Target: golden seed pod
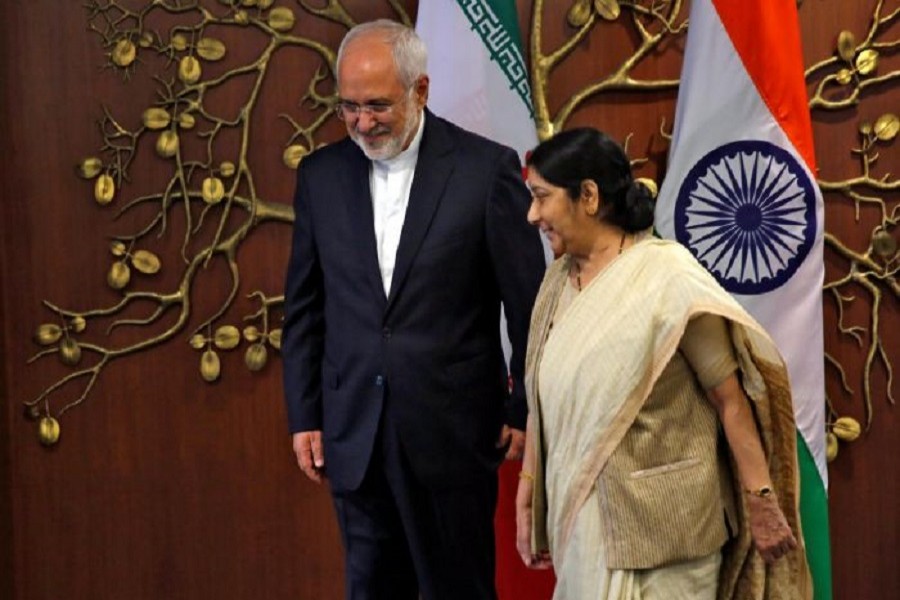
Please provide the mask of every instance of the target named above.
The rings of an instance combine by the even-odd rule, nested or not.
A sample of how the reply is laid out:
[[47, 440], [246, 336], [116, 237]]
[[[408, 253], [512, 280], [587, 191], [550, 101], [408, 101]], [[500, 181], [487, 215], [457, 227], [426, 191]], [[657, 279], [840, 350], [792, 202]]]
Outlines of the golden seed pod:
[[62, 335], [62, 328], [55, 324], [41, 324], [37, 330], [34, 339], [40, 345], [50, 345], [56, 343]]
[[137, 50], [134, 44], [129, 39], [121, 39], [116, 44], [112, 52], [112, 61], [118, 66], [123, 68], [128, 66], [135, 60]]
[[196, 122], [195, 117], [190, 113], [181, 113], [178, 117], [178, 123], [179, 127], [186, 130], [190, 130], [195, 126]]
[[852, 73], [848, 68], [843, 68], [838, 71], [836, 75], [836, 79], [840, 85], [845, 85], [849, 84], [852, 80]]
[[208, 382], [213, 382], [220, 376], [221, 370], [221, 366], [219, 358], [216, 352], [211, 349], [208, 349], [202, 354], [200, 368], [201, 375], [204, 380]]
[[152, 33], [148, 31], [142, 33], [139, 39], [138, 45], [142, 48], [148, 48], [152, 45], [154, 41], [154, 37]]
[[270, 12], [267, 21], [270, 27], [275, 30], [281, 32], [285, 32], [289, 31], [293, 28], [295, 21], [294, 14], [292, 10], [286, 7], [276, 7]]
[[856, 58], [855, 63], [856, 70], [863, 75], [867, 75], [872, 73], [877, 69], [878, 59], [878, 52], [872, 49], [868, 49], [859, 53]]
[[187, 38], [182, 34], [177, 34], [171, 37], [171, 45], [174, 50], [179, 51], [184, 51], [187, 47]]
[[228, 161], [224, 161], [220, 164], [219, 171], [220, 175], [227, 178], [233, 176], [236, 170], [235, 163]]
[[87, 157], [80, 162], [76, 167], [79, 176], [85, 179], [92, 179], [101, 173], [103, 163], [99, 158], [93, 157]]
[[832, 424], [832, 432], [841, 440], [849, 442], [856, 440], [859, 436], [861, 432], [861, 427], [859, 422], [855, 419], [851, 417], [840, 417]]
[[201, 63], [194, 56], [185, 56], [179, 61], [178, 75], [180, 80], [187, 84], [192, 84], [199, 80], [202, 73]]
[[112, 264], [107, 276], [107, 283], [111, 288], [119, 290], [124, 288], [129, 283], [131, 274], [130, 269], [124, 261], [117, 261]]
[[204, 59], [210, 61], [216, 61], [222, 59], [226, 53], [226, 45], [218, 39], [205, 37], [206, 38], [201, 38], [197, 45], [196, 50], [197, 54]]
[[644, 185], [648, 190], [653, 198], [656, 198], [658, 194], [658, 187], [656, 183], [653, 179], [641, 177], [634, 180]]
[[202, 349], [206, 345], [207, 339], [201, 334], [195, 334], [190, 338], [189, 343], [193, 349], [198, 350]]
[[131, 260], [133, 266], [140, 272], [146, 274], [155, 274], [161, 269], [161, 262], [157, 255], [147, 250], [138, 250], [132, 255]]
[[873, 235], [872, 242], [873, 250], [880, 256], [885, 259], [892, 257], [897, 252], [898, 246], [897, 242], [889, 232], [881, 230]]
[[620, 16], [620, 8], [618, 0], [594, 0], [594, 10], [603, 18], [609, 21], [614, 21]]
[[260, 334], [258, 328], [254, 326], [247, 326], [243, 331], [243, 335], [245, 340], [251, 343], [258, 341], [260, 337]]
[[579, 28], [585, 25], [590, 18], [591, 14], [590, 0], [576, 0], [570, 8], [567, 14], [567, 22], [573, 27]]
[[38, 436], [40, 443], [46, 446], [54, 445], [58, 441], [60, 434], [60, 427], [58, 421], [51, 417], [43, 417], [39, 423]]
[[274, 2], [274, 0], [257, 0], [257, 5], [260, 9], [265, 10], [272, 6]]
[[66, 337], [59, 343], [59, 353], [61, 362], [68, 366], [73, 366], [79, 363], [82, 355], [81, 348], [72, 338]]
[[159, 155], [165, 158], [169, 158], [173, 156], [177, 153], [179, 145], [179, 138], [177, 133], [171, 130], [166, 130], [161, 132], [156, 144], [156, 150]]
[[878, 118], [873, 125], [873, 131], [876, 137], [882, 141], [890, 141], [895, 137], [900, 129], [900, 120], [897, 115], [890, 113], [886, 113]]
[[86, 328], [86, 320], [81, 315], [77, 315], [71, 318], [70, 323], [71, 327], [74, 332], [79, 333], [83, 332]]
[[237, 327], [230, 325], [226, 325], [217, 329], [215, 333], [214, 340], [215, 345], [220, 349], [229, 350], [234, 348], [240, 343], [240, 333]]
[[171, 115], [165, 109], [154, 107], [145, 110], [142, 115], [142, 121], [144, 126], [152, 130], [157, 130], [166, 128], [171, 123]]
[[102, 174], [95, 180], [94, 193], [95, 201], [99, 204], [104, 205], [108, 204], [113, 200], [115, 193], [115, 183], [112, 177], [107, 174]]
[[865, 121], [859, 124], [859, 131], [862, 135], [867, 136], [871, 135], [872, 129], [872, 124], [867, 121]]
[[245, 10], [239, 10], [235, 12], [234, 21], [238, 24], [243, 25], [247, 25], [249, 22], [249, 16]]
[[292, 169], [296, 169], [304, 157], [308, 154], [308, 150], [302, 145], [292, 145], [286, 148], [283, 154], [283, 161], [286, 166]]
[[270, 332], [268, 338], [270, 343], [274, 348], [279, 350], [281, 349], [282, 333], [282, 329], [275, 329]]
[[839, 57], [848, 63], [851, 63], [855, 53], [855, 35], [850, 31], [844, 30], [839, 33], [836, 44]]
[[257, 0], [241, 0], [241, 5], [245, 7], [253, 7], [257, 5]]
[[267, 361], [267, 348], [262, 342], [252, 344], [247, 350], [245, 354], [245, 364], [250, 371], [256, 372], [261, 370], [265, 365]]
[[112, 254], [117, 257], [121, 257], [125, 255], [127, 251], [125, 244], [118, 240], [116, 240], [110, 243], [110, 250]]
[[224, 196], [225, 190], [223, 182], [217, 177], [208, 177], [203, 180], [202, 187], [202, 199], [208, 204], [215, 204], [221, 201]]
[[838, 454], [839, 446], [838, 438], [831, 432], [826, 433], [826, 456], [827, 462], [831, 462], [835, 459]]

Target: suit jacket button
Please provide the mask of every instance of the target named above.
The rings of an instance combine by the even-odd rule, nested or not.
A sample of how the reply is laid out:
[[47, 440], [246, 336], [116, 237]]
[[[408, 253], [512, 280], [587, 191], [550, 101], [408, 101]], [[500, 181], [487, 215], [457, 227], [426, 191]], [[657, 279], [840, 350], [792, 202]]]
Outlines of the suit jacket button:
[[377, 387], [382, 387], [384, 382], [383, 377], [382, 375], [379, 375], [375, 377], [375, 381], [374, 382]]

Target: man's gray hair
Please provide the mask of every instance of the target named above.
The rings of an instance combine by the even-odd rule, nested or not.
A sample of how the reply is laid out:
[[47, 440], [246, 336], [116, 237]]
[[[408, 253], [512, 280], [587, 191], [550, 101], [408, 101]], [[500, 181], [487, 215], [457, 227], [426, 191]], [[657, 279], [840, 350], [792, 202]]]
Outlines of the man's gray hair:
[[336, 66], [338, 78], [343, 55], [346, 48], [354, 39], [364, 35], [374, 35], [380, 38], [391, 47], [394, 61], [400, 81], [405, 87], [410, 88], [419, 77], [426, 74], [427, 64], [427, 50], [425, 44], [413, 29], [398, 22], [387, 19], [381, 19], [360, 24], [350, 29], [341, 42], [337, 55]]

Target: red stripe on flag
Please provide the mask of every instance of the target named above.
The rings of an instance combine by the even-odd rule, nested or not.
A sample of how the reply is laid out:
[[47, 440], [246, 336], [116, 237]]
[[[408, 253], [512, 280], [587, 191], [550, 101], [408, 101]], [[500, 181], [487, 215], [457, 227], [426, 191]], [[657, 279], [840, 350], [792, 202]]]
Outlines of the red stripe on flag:
[[804, 69], [796, 0], [772, 0], [741, 2], [730, 0], [711, 0], [745, 68], [767, 106], [813, 174], [817, 174], [812, 133], [804, 75]]

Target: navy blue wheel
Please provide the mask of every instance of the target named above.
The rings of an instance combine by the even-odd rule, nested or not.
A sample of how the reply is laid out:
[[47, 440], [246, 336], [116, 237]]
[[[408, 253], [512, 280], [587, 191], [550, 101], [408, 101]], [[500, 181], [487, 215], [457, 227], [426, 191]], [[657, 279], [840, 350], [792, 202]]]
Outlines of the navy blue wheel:
[[816, 230], [816, 196], [812, 182], [806, 171], [789, 152], [768, 142], [755, 140], [728, 143], [709, 152], [692, 167], [680, 188], [675, 207], [675, 235], [729, 292], [749, 295], [765, 293], [777, 288], [790, 279], [811, 250]]

